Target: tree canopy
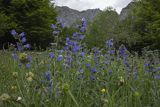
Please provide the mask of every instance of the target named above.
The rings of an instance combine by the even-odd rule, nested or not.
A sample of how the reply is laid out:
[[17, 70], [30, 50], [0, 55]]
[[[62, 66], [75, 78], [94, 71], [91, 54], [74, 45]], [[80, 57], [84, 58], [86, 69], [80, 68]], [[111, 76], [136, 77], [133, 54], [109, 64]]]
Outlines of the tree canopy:
[[138, 0], [137, 3], [137, 5], [135, 9], [135, 13], [136, 19], [134, 25], [133, 23], [134, 28], [133, 32], [137, 32], [140, 36], [141, 40], [141, 44], [140, 45], [144, 46], [142, 47], [146, 47], [146, 46], [150, 48], [151, 49], [160, 49], [160, 41], [159, 43], [160, 39], [160, 0]]
[[119, 32], [119, 16], [117, 12], [111, 8], [107, 8], [107, 9], [100, 13], [93, 21], [93, 22], [89, 24], [88, 30], [88, 34], [86, 38], [87, 45], [90, 47], [95, 47], [93, 46], [100, 47], [104, 47], [104, 42], [105, 44], [106, 40], [113, 38], [115, 39], [119, 36], [117, 36]]
[[38, 46], [42, 47], [42, 48], [47, 46], [51, 40], [52, 36], [52, 32], [51, 27], [50, 29], [51, 24], [56, 22], [56, 11], [52, 2], [51, 4], [51, 0], [1, 0], [0, 5], [0, 30], [1, 36], [0, 34], [1, 45], [6, 42], [12, 42], [12, 39], [9, 34], [11, 29], [15, 29], [19, 32], [24, 32], [27, 34], [29, 41], [32, 45], [35, 44]]

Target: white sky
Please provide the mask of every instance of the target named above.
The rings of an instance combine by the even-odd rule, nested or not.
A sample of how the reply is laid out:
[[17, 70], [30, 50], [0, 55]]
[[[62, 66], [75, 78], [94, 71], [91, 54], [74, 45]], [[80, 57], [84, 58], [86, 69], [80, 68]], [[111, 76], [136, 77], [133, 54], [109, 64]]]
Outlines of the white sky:
[[119, 14], [122, 8], [123, 8], [131, 2], [133, 0], [54, 0], [55, 4], [59, 6], [67, 6], [73, 9], [75, 9], [80, 11], [88, 9], [92, 9], [99, 8], [102, 10], [109, 6], [111, 6], [116, 9], [116, 10]]

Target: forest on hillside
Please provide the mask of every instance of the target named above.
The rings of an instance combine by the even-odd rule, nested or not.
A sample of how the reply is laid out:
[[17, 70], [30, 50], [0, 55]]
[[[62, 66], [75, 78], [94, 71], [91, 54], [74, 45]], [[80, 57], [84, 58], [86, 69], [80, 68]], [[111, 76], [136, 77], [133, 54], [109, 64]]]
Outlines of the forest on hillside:
[[[98, 47], [103, 48], [104, 46], [103, 44], [109, 39], [113, 38], [117, 47], [121, 44], [125, 44], [128, 49], [135, 51], [140, 51], [144, 49], [152, 49], [150, 50], [160, 49], [160, 43], [159, 45], [160, 35], [160, 10], [159, 3], [160, 5], [160, 0], [139, 0], [134, 2], [134, 7], [130, 8], [128, 16], [125, 20], [121, 20], [117, 12], [112, 8], [107, 8], [97, 16], [92, 22], [88, 22], [87, 29], [85, 33], [86, 37], [84, 41], [85, 41], [88, 48]], [[26, 36], [27, 34], [28, 42], [32, 45], [32, 49], [46, 49], [51, 43], [55, 42], [55, 38], [52, 31], [51, 24], [62, 23], [56, 18], [58, 14], [55, 8], [54, 1], [50, 0], [1, 0], [0, 5], [0, 49], [7, 49], [11, 43], [16, 44], [16, 42], [11, 35], [10, 31], [14, 29], [18, 32], [24, 32]], [[78, 28], [72, 27], [69, 28], [64, 26], [59, 37], [61, 41], [59, 41], [59, 47], [63, 46], [65, 41], [66, 35], [72, 36], [75, 31]]]

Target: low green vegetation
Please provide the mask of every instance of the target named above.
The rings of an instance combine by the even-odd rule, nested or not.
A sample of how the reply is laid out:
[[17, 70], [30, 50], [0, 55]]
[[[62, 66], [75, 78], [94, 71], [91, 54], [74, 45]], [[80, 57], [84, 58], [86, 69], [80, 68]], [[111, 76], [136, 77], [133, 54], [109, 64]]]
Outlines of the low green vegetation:
[[[118, 14], [110, 7], [97, 16], [94, 21], [87, 26], [86, 18], [83, 17], [78, 28], [65, 28], [62, 22], [55, 22], [55, 11], [51, 12], [53, 8], [49, 0], [24, 0], [4, 0], [0, 4], [0, 10], [3, 9], [0, 13], [0, 38], [13, 44], [8, 45], [8, 50], [0, 50], [0, 107], [159, 107], [160, 103], [160, 60], [158, 40], [159, 36], [159, 18], [158, 3], [160, 4], [159, 0], [154, 2], [147, 0], [141, 0], [136, 2], [137, 4], [128, 17], [124, 21], [120, 21]], [[38, 46], [47, 50], [39, 52], [34, 48]], [[52, 42], [51, 47], [47, 46]], [[147, 51], [152, 49], [156, 49], [158, 50]], [[145, 3], [148, 7], [143, 7]], [[135, 51], [142, 52], [139, 54]], [[34, 47], [34, 43], [38, 45]], [[133, 14], [136, 18], [132, 17]], [[52, 35], [48, 36], [51, 32]], [[31, 51], [30, 49], [35, 49]]]

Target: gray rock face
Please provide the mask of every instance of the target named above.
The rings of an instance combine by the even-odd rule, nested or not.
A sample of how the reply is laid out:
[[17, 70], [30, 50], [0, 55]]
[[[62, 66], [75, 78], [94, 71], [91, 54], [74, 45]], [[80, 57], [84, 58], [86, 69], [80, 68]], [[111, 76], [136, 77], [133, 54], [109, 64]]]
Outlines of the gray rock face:
[[[72, 9], [68, 8], [70, 7], [65, 6], [59, 7], [61, 6], [56, 6], [56, 9], [58, 13], [57, 19], [62, 19], [63, 22], [66, 27], [68, 27], [75, 26], [77, 22], [78, 22], [84, 17], [87, 21], [92, 22], [95, 17], [96, 16], [100, 13], [103, 12], [99, 9], [90, 9], [83, 11], [79, 11]], [[132, 16], [131, 13], [132, 9], [136, 4], [136, 2], [132, 2], [130, 3], [124, 8], [122, 10], [119, 16], [121, 21], [125, 20], [128, 16]]]
[[125, 20], [128, 16], [131, 16], [133, 7], [135, 7], [136, 3], [137, 2], [131, 2], [124, 8], [123, 8], [120, 14], [120, 19], [121, 21]]
[[83, 11], [79, 11], [72, 9], [71, 9], [66, 6], [61, 6], [63, 7], [57, 6], [56, 9], [58, 13], [58, 17], [56, 18], [61, 19], [62, 19], [63, 22], [66, 27], [70, 27], [75, 25], [76, 22], [81, 20], [83, 17], [88, 21], [92, 21], [95, 17], [96, 16], [102, 11], [99, 9], [90, 9]]

